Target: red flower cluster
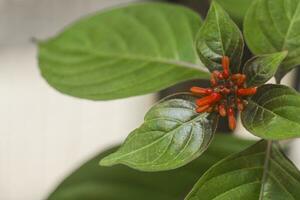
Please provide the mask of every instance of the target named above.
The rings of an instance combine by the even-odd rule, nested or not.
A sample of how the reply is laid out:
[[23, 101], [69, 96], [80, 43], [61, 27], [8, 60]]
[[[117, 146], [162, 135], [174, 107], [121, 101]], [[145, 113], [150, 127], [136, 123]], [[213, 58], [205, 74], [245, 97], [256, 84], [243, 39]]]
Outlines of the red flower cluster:
[[243, 111], [247, 103], [247, 102], [244, 98], [248, 96], [254, 95], [256, 92], [256, 87], [246, 88], [245, 85], [246, 75], [238, 73], [236, 74], [231, 74], [229, 67], [230, 65], [230, 59], [225, 55], [222, 59], [222, 65], [223, 71], [218, 71], [216, 70], [212, 72], [210, 81], [212, 87], [210, 88], [193, 87], [190, 89], [193, 94], [202, 96], [196, 100], [197, 107], [196, 111], [199, 113], [206, 112], [216, 112], [223, 117], [228, 116], [228, 122], [230, 130], [234, 130], [236, 126], [236, 122], [235, 115], [236, 110]]

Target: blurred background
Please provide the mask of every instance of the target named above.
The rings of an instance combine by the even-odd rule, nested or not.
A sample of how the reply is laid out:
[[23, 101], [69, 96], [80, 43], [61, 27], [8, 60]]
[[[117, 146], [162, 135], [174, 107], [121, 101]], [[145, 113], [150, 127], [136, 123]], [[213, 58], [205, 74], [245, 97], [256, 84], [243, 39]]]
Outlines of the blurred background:
[[[65, 176], [78, 166], [100, 151], [112, 145], [121, 142], [128, 134], [132, 130], [142, 122], [144, 114], [157, 99], [177, 90], [186, 90], [191, 83], [184, 83], [168, 89], [158, 94], [153, 94], [125, 99], [103, 102], [96, 102], [78, 99], [58, 93], [45, 82], [40, 75], [37, 65], [37, 50], [32, 38], [44, 39], [55, 34], [71, 22], [89, 13], [108, 7], [135, 1], [133, 0], [0, 0], [0, 112], [0, 200], [39, 200], [45, 198]], [[299, 140], [289, 141], [291, 159], [300, 167], [300, 144]], [[208, 1], [203, 1], [199, 7], [200, 0], [190, 1], [177, 1], [173, 3], [183, 3], [200, 12], [204, 15], [208, 7]], [[283, 83], [297, 87], [297, 72], [292, 72]], [[233, 19], [239, 23], [245, 11], [241, 9], [235, 10], [230, 7]], [[243, 137], [252, 137], [239, 126], [235, 133]], [[252, 0], [244, 0], [249, 3]]]

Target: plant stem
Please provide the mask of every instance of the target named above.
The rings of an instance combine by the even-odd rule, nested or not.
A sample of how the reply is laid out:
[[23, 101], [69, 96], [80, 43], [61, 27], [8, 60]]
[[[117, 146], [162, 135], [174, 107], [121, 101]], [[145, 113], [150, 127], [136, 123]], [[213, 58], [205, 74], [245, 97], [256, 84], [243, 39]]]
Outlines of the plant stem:
[[272, 140], [268, 140], [267, 143], [266, 153], [264, 163], [263, 171], [263, 175], [261, 185], [262, 183], [260, 193], [259, 200], [263, 200], [264, 196], [265, 182], [267, 180], [268, 172], [270, 161], [270, 159], [272, 151], [272, 145], [273, 141]]

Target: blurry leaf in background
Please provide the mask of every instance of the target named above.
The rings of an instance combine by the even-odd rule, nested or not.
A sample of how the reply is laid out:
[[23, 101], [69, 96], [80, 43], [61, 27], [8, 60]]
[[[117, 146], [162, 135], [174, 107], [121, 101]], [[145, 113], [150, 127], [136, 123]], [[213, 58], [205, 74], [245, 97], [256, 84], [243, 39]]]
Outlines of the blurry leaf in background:
[[202, 154], [208, 147], [212, 139], [216, 129], [218, 118], [216, 114], [204, 113], [200, 114], [196, 112], [195, 98], [188, 95], [178, 95], [178, 96], [165, 100], [155, 105], [149, 110], [145, 116], [144, 123], [138, 128], [131, 132], [122, 145], [116, 152], [104, 158], [100, 163], [101, 165], [108, 166], [119, 164], [124, 164], [136, 169], [144, 171], [160, 171], [174, 169], [182, 166], [190, 162]]
[[139, 3], [104, 11], [85, 18], [66, 28], [62, 33], [55, 37], [39, 44], [39, 64], [42, 75], [51, 86], [62, 92], [73, 96], [95, 100], [104, 100], [121, 98], [155, 92], [182, 81], [191, 79], [208, 78], [207, 70], [203, 68], [194, 48], [194, 41], [196, 33], [202, 24], [202, 20], [198, 14], [187, 8], [170, 4], [158, 3]]
[[246, 41], [251, 51], [255, 54], [264, 54], [282, 51], [288, 51], [288, 57], [285, 59], [277, 72], [276, 77], [278, 81], [288, 72], [295, 67], [299, 66], [300, 62], [300, 0], [255, 0], [247, 12], [244, 23], [244, 32]]
[[286, 50], [285, 52], [281, 52], [270, 54], [256, 56], [247, 61], [243, 69], [243, 74], [245, 74], [247, 78], [246, 83], [247, 87], [261, 86], [262, 85], [271, 79], [275, 74], [282, 61], [286, 58], [287, 54]]
[[300, 172], [280, 151], [278, 145], [274, 144], [272, 146], [267, 144], [267, 141], [262, 140], [240, 153], [230, 156], [212, 167], [202, 176], [186, 199], [187, 200], [239, 200], [243, 199], [248, 200], [296, 200], [300, 199]]
[[236, 25], [230, 18], [220, 5], [214, 2], [213, 1], [210, 8], [205, 20], [196, 37], [196, 47], [200, 58], [203, 64], [211, 71], [218, 70], [222, 69], [221, 63], [221, 59], [223, 56], [227, 56], [230, 58], [231, 68], [231, 72], [235, 73], [239, 72], [239, 68], [241, 63], [241, 58], [243, 54], [243, 50], [244, 44], [241, 32]]
[[99, 167], [98, 162], [106, 156], [116, 150], [116, 148], [106, 151], [102, 153], [90, 160], [64, 180], [49, 197], [48, 200], [136, 200], [140, 199], [147, 200], [182, 200], [191, 189], [195, 183], [208, 168], [218, 161], [229, 155], [240, 151], [253, 143], [253, 142], [243, 140], [227, 135], [216, 134], [215, 138], [205, 154], [184, 167], [174, 170], [163, 172], [153, 172], [149, 173], [136, 171], [125, 166]]
[[244, 126], [248, 131], [257, 136], [262, 138], [275, 140], [286, 139], [300, 137], [300, 95], [297, 91], [293, 89], [283, 85], [268, 84], [262, 86], [258, 88], [257, 93], [249, 99], [246, 109], [242, 112], [241, 116], [242, 122]]

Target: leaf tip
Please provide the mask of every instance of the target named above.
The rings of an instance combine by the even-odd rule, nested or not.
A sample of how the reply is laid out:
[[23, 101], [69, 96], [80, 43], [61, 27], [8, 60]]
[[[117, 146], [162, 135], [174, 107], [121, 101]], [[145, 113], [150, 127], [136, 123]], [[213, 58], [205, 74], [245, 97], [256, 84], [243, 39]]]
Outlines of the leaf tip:
[[281, 52], [281, 54], [283, 58], [283, 59], [287, 57], [288, 53], [289, 53], [288, 50], [285, 50]]
[[101, 160], [100, 159], [99, 165], [102, 166], [111, 166], [117, 164], [117, 161], [113, 158], [112, 154], [113, 155], [112, 153], [111, 155], [109, 155], [105, 157]]
[[213, 0], [211, 3], [210, 7], [210, 11], [215, 10], [219, 10], [224, 11], [222, 7], [215, 1]]
[[225, 10], [217, 1], [213, 0], [211, 4], [210, 8], [213, 9], [217, 10], [219, 13], [220, 11], [229, 16]]
[[214, 0], [211, 2], [211, 7], [219, 6], [219, 4]]

